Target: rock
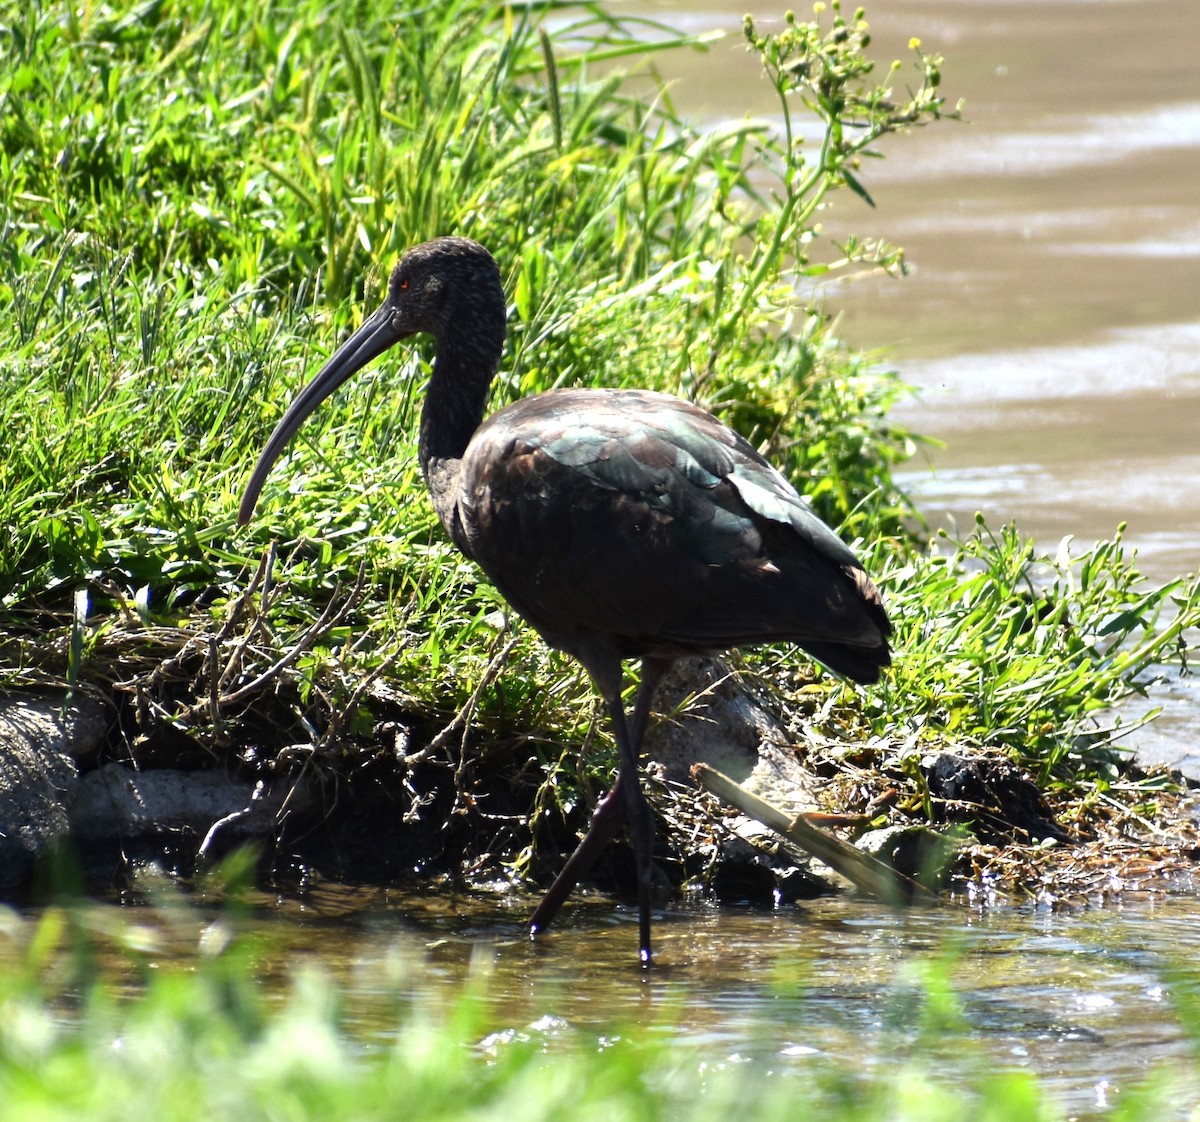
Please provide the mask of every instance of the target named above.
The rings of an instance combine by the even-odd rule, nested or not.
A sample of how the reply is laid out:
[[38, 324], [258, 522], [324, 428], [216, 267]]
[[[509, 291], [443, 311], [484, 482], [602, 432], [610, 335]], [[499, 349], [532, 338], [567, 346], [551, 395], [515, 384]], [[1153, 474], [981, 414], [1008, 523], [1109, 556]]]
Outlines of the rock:
[[679, 708], [679, 712], [652, 726], [645, 739], [648, 757], [662, 765], [667, 780], [689, 784], [692, 765], [705, 762], [789, 815], [815, 808], [812, 775], [801, 765], [783, 723], [747, 691], [736, 676], [716, 658], [681, 658], [660, 686], [656, 708], [666, 715]]
[[727, 823], [732, 835], [722, 842], [712, 888], [722, 903], [749, 903], [761, 906], [786, 904], [835, 893], [843, 882], [835, 872], [790, 845], [762, 824], [741, 814]]
[[926, 888], [935, 889], [941, 884], [958, 847], [958, 840], [918, 824], [899, 824], [868, 831], [853, 843], [862, 851], [894, 869], [906, 878]]
[[[696, 763], [705, 763], [790, 816], [815, 808], [814, 777], [803, 767], [784, 724], [746, 689], [741, 679], [717, 658], [680, 658], [659, 688], [656, 710], [665, 717], [651, 726], [646, 738], [646, 754], [667, 781], [692, 785], [691, 770]], [[750, 817], [740, 816], [725, 821], [733, 834], [722, 841], [711, 884], [719, 899], [765, 905], [815, 897], [834, 890], [832, 881], [809, 858]]]
[[198, 854], [206, 852], [209, 844], [277, 837], [283, 814], [301, 813], [312, 808], [312, 795], [302, 783], [280, 783], [278, 790], [211, 770], [159, 769], [140, 771], [121, 763], [110, 763], [81, 775], [80, 762], [95, 760], [107, 734], [108, 711], [101, 702], [78, 694], [68, 702], [66, 693], [42, 696], [27, 695], [0, 699], [0, 897], [11, 896], [27, 885], [38, 859], [67, 837], [80, 850], [142, 841], [185, 837]]
[[66, 809], [73, 841], [84, 846], [184, 834], [193, 838], [200, 853], [214, 840], [224, 842], [274, 837], [286, 802], [289, 813], [308, 809], [312, 800], [303, 786], [270, 789], [263, 783], [230, 777], [215, 771], [184, 771], [165, 768], [140, 772], [120, 763], [110, 763], [77, 781]]
[[993, 756], [969, 756], [942, 753], [921, 762], [933, 806], [933, 821], [967, 823], [982, 843], [1000, 845], [1037, 843], [1049, 839], [1070, 844], [1076, 839], [1058, 825], [1046, 800], [1033, 781], [1010, 760]]
[[77, 757], [94, 752], [107, 734], [107, 713], [99, 701], [78, 695], [68, 702], [66, 694], [0, 698], [0, 894], [9, 894], [26, 882], [37, 858], [61, 839], [69, 829], [66, 802], [78, 781]]

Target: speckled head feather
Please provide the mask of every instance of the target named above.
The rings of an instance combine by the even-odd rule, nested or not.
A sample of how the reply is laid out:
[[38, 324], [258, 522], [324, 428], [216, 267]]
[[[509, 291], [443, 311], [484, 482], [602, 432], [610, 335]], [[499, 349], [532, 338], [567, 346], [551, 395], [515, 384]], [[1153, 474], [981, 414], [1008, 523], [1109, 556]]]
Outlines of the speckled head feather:
[[458, 237], [441, 237], [408, 250], [392, 271], [384, 308], [391, 315], [391, 328], [396, 338], [421, 332], [433, 335], [437, 345], [437, 356], [422, 413], [419, 457], [432, 491], [440, 470], [437, 463], [461, 457], [482, 416], [489, 387], [502, 355], [506, 330], [506, 301], [497, 264], [491, 254], [475, 241]]
[[[492, 255], [479, 243], [460, 237], [441, 237], [407, 250], [390, 275], [386, 304], [392, 309], [393, 326], [400, 336], [425, 332], [434, 336], [441, 347], [468, 345], [489, 357], [502, 351], [505, 331], [506, 303], [498, 267]], [[493, 357], [488, 379], [495, 372]]]

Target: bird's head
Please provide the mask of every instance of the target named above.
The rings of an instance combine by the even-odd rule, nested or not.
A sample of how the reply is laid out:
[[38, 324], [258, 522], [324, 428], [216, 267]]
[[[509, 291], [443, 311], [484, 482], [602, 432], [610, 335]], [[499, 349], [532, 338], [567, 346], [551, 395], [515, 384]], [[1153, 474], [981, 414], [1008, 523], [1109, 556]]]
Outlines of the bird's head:
[[490, 377], [504, 342], [505, 302], [498, 267], [487, 249], [466, 238], [442, 237], [409, 249], [391, 272], [386, 299], [339, 348], [290, 405], [266, 444], [248, 481], [239, 508], [238, 523], [247, 524], [271, 468], [304, 420], [333, 392], [359, 370], [396, 343], [417, 333], [429, 333], [445, 346], [478, 349], [478, 360]]
[[[387, 298], [377, 314], [387, 314], [394, 336], [392, 341], [417, 333], [429, 333], [440, 341], [475, 334], [478, 322], [482, 318], [496, 320], [498, 311], [502, 343], [504, 298], [497, 263], [484, 247], [467, 238], [442, 237], [414, 247], [405, 253], [390, 275]], [[493, 321], [489, 335], [496, 329]]]

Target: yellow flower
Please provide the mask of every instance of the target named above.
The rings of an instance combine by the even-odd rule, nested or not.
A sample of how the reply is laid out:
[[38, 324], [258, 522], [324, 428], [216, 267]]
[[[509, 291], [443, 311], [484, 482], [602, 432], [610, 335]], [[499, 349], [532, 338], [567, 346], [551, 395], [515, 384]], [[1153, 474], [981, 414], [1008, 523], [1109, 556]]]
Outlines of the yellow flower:
[[921, 40], [917, 37], [912, 37], [909, 41], [909, 49], [914, 50], [919, 50], [921, 46]]

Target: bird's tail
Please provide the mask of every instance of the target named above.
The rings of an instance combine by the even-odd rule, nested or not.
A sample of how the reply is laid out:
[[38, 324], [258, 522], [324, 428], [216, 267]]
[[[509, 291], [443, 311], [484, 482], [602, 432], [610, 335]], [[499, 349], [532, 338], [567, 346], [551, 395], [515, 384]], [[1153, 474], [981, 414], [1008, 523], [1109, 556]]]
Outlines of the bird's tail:
[[834, 643], [820, 643], [806, 642], [802, 644], [804, 650], [834, 672], [853, 681], [863, 684], [872, 684], [880, 678], [882, 670], [891, 664], [889, 646], [884, 639], [878, 646], [872, 647], [853, 646]]

